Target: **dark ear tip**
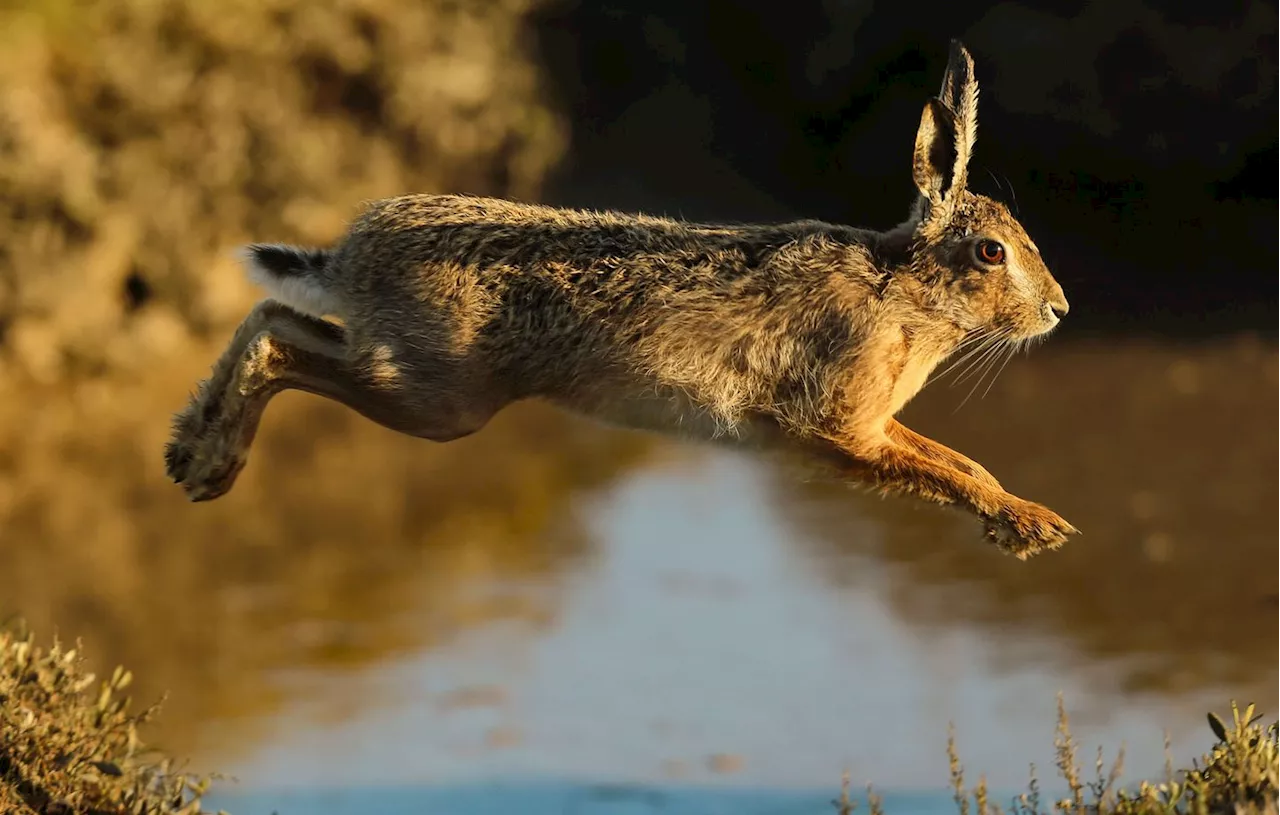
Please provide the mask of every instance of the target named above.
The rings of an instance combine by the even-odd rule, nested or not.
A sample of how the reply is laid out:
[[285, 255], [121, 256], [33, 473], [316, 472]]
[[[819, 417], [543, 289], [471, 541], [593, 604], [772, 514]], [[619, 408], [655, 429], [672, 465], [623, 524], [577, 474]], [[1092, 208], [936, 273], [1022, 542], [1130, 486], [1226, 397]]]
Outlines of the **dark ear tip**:
[[967, 49], [959, 39], [954, 38], [950, 40], [949, 47], [951, 61], [955, 63], [971, 63], [972, 59]]

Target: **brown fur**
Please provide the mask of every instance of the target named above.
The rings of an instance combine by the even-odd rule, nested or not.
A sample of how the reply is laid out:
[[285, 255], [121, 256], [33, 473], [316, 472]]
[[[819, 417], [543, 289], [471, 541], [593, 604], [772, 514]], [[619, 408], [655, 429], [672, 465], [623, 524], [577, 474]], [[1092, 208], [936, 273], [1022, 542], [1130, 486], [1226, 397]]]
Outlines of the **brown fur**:
[[[941, 362], [959, 348], [1019, 342], [1052, 330], [1068, 305], [1034, 245], [1003, 204], [965, 190], [964, 175], [976, 134], [977, 91], [969, 55], [956, 43], [940, 98], [929, 100], [922, 117], [912, 169], [920, 197], [909, 220], [886, 234], [814, 221], [764, 225], [695, 224], [651, 216], [582, 211], [466, 196], [411, 195], [375, 202], [354, 222], [341, 242], [327, 251], [255, 245], [248, 250], [253, 272], [277, 296], [252, 311], [188, 409], [179, 414], [166, 456], [170, 475], [196, 500], [212, 499], [232, 488], [268, 399], [291, 387], [335, 399], [391, 429], [442, 442], [476, 432], [500, 409], [520, 399], [540, 398], [612, 423], [708, 440], [805, 451], [854, 480], [969, 509], [983, 519], [993, 541], [1020, 557], [1060, 545], [1075, 528], [1046, 508], [1010, 495], [982, 466], [900, 425], [894, 418]], [[980, 239], [997, 239], [1006, 249], [1005, 263], [985, 266], [973, 256]]]

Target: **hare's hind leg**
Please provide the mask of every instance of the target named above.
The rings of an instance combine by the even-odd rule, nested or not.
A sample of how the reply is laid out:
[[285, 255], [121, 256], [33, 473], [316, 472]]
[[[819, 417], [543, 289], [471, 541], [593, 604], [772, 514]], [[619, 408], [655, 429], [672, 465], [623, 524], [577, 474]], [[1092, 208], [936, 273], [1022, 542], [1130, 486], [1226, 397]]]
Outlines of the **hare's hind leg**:
[[375, 357], [366, 364], [352, 354], [344, 328], [297, 312], [269, 299], [259, 304], [247, 317], [188, 407], [175, 417], [173, 435], [165, 454], [167, 474], [184, 488], [193, 501], [210, 500], [228, 492], [243, 467], [264, 409], [274, 395], [286, 389], [297, 389], [330, 398], [391, 429], [411, 435], [441, 440], [459, 437], [476, 428], [452, 427], [446, 414], [431, 410], [431, 404], [407, 398]]

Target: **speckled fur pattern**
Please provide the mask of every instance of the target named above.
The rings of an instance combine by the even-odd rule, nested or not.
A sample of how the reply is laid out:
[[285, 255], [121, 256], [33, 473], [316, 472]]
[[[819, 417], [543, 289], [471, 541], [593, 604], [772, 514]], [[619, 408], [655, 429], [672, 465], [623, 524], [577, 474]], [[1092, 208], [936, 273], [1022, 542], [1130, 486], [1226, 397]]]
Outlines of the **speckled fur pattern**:
[[[942, 92], [924, 107], [911, 168], [919, 198], [906, 222], [884, 233], [810, 220], [779, 224], [701, 224], [645, 215], [587, 211], [460, 195], [409, 195], [372, 202], [329, 250], [258, 244], [246, 248], [250, 274], [272, 294], [249, 315], [187, 409], [178, 415], [166, 456], [168, 473], [195, 501], [216, 498], [230, 489], [244, 463], [263, 409], [274, 394], [291, 387], [331, 398], [394, 430], [440, 443], [468, 435], [513, 401], [538, 398], [606, 422], [694, 439], [803, 453], [855, 482], [965, 508], [983, 520], [990, 540], [1020, 558], [1060, 546], [1076, 529], [1049, 509], [1011, 495], [979, 464], [902, 426], [894, 417], [944, 359], [961, 350], [1022, 342], [1051, 331], [1068, 308], [1065, 297], [1022, 227], [1001, 203], [966, 190], [965, 178], [976, 135], [977, 87], [968, 51], [954, 42]], [[984, 262], [977, 247], [993, 240], [1003, 249], [1000, 263]]]

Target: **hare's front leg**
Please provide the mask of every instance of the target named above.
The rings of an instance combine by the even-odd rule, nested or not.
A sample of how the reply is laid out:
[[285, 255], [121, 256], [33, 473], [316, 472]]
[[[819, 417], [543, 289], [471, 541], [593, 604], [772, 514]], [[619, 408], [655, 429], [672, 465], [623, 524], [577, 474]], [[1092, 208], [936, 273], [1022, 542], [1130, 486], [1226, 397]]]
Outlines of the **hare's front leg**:
[[1003, 550], [1023, 560], [1034, 554], [1060, 547], [1069, 535], [1079, 532], [1072, 525], [1047, 508], [1017, 497], [979, 477], [961, 470], [947, 461], [935, 459], [886, 435], [876, 443], [870, 444], [853, 439], [836, 442], [845, 459], [842, 469], [849, 475], [874, 484], [883, 490], [908, 494], [939, 503], [964, 506], [985, 521], [987, 537]]
[[935, 462], [951, 467], [975, 478], [995, 490], [1003, 491], [1003, 487], [995, 477], [981, 465], [958, 452], [942, 444], [920, 434], [903, 425], [895, 419], [890, 419], [885, 428], [886, 433], [891, 440], [918, 453]]

